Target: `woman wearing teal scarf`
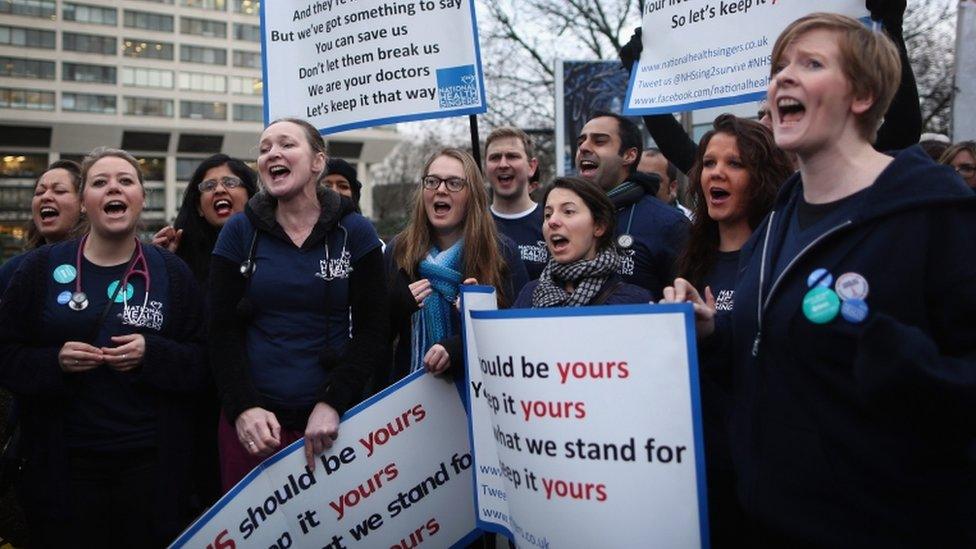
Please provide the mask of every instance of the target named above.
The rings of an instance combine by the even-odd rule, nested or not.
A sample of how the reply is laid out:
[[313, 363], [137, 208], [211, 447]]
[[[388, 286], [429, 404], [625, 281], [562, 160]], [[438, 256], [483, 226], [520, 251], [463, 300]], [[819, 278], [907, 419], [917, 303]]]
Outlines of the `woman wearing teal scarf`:
[[481, 173], [470, 155], [457, 149], [444, 149], [428, 159], [416, 192], [410, 224], [386, 247], [385, 258], [391, 291], [391, 320], [397, 344], [392, 372], [382, 372], [377, 375], [377, 389], [420, 368], [436, 373], [443, 372], [461, 359], [461, 349], [459, 315], [455, 307], [461, 284], [476, 283], [494, 286], [498, 291], [499, 307], [507, 307], [527, 280], [527, 274], [513, 243], [497, 232], [488, 210], [488, 199]]

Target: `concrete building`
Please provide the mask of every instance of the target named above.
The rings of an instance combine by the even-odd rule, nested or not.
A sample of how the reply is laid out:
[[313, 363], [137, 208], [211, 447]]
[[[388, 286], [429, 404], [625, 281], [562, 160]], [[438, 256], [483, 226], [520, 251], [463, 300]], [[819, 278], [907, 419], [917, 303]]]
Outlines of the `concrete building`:
[[[187, 180], [200, 160], [218, 151], [252, 162], [263, 121], [259, 0], [0, 0], [0, 235], [17, 236], [28, 214], [34, 179], [49, 162], [61, 158], [79, 159], [94, 147], [105, 145], [124, 148], [139, 158], [147, 175], [147, 207], [144, 217], [150, 230], [174, 219]], [[354, 163], [365, 181], [370, 165], [381, 161], [402, 138], [389, 126], [348, 132], [327, 138], [332, 155]], [[370, 185], [363, 192], [363, 211], [371, 213]]]

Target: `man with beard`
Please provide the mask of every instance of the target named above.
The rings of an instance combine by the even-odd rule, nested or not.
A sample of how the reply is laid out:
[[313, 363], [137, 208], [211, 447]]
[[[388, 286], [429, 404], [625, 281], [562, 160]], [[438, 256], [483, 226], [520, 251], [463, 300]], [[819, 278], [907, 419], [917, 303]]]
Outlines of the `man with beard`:
[[529, 197], [529, 179], [537, 171], [538, 161], [534, 156], [531, 138], [519, 128], [501, 127], [491, 132], [486, 141], [486, 174], [493, 193], [490, 211], [499, 231], [513, 240], [518, 247], [521, 258], [527, 269], [530, 281], [537, 279], [548, 261], [548, 253], [542, 233], [543, 208]]
[[684, 243], [688, 232], [688, 222], [681, 212], [655, 198], [659, 182], [655, 175], [639, 174], [636, 170], [643, 148], [639, 128], [631, 121], [614, 113], [596, 112], [586, 123], [578, 136], [575, 163], [579, 175], [601, 187], [617, 208], [618, 214], [616, 244], [622, 256], [619, 271], [625, 281], [648, 289], [656, 299], [660, 299], [662, 290], [673, 278], [674, 262]]

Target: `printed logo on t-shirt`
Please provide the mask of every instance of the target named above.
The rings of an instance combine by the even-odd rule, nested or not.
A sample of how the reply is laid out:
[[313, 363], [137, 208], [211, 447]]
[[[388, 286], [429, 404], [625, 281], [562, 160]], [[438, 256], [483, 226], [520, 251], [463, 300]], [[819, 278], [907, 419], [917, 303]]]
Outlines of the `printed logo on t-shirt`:
[[635, 250], [631, 249], [621, 250], [623, 249], [618, 249], [621, 259], [618, 270], [618, 274], [625, 276], [633, 276], [635, 272], [635, 260], [634, 258]]
[[734, 302], [734, 289], [726, 289], [720, 291], [716, 297], [715, 305], [717, 311], [725, 311], [729, 312], [732, 311]]
[[537, 241], [536, 245], [527, 244], [518, 246], [520, 251], [520, 257], [524, 262], [541, 263], [548, 263], [548, 250], [544, 241]]
[[163, 303], [156, 301], [149, 301], [146, 306], [138, 305], [131, 305], [124, 308], [122, 315], [122, 324], [137, 327], [142, 327], [158, 331], [161, 330], [164, 320], [163, 309]]
[[320, 260], [320, 271], [314, 275], [326, 281], [338, 279], [347, 279], [352, 271], [351, 260], [351, 252], [344, 250], [340, 258], [336, 259], [326, 259]]

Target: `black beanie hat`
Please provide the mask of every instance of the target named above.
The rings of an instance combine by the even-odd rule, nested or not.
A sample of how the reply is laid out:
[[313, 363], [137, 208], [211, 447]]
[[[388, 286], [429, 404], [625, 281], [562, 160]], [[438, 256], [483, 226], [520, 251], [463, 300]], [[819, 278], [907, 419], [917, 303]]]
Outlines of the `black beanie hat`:
[[358, 204], [361, 195], [362, 183], [358, 180], [355, 168], [347, 162], [341, 159], [333, 158], [328, 160], [327, 167], [325, 175], [339, 175], [343, 177], [349, 182], [352, 189], [354, 201]]

